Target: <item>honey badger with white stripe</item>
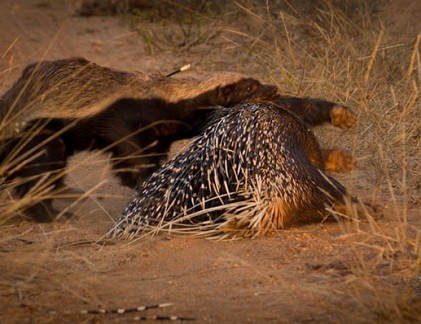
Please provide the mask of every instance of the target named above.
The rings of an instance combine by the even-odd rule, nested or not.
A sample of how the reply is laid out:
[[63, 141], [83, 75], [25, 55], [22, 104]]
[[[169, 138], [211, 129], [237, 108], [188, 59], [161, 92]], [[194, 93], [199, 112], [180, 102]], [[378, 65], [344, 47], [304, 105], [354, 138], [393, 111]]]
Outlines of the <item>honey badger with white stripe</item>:
[[160, 99], [169, 103], [175, 103], [185, 100], [190, 100], [209, 91], [215, 90], [208, 96], [209, 104], [217, 104], [219, 99], [216, 89], [229, 84], [234, 84], [245, 79], [252, 80], [236, 73], [215, 74], [202, 80], [191, 78], [168, 78], [159, 74], [147, 74], [140, 72], [131, 72], [118, 70], [98, 65], [83, 58], [72, 58], [53, 61], [43, 61], [29, 65], [24, 69], [20, 78], [15, 82], [13, 86], [0, 97], [0, 129], [2, 138], [24, 128], [26, 124], [40, 118], [79, 119], [91, 117], [107, 109], [116, 102], [123, 99]]
[[[52, 61], [45, 61], [29, 65], [12, 87], [0, 97], [0, 157], [1, 177], [7, 181], [26, 179], [15, 186], [15, 193], [18, 198], [24, 197], [41, 179], [55, 190], [63, 187], [63, 170], [66, 166], [68, 157], [79, 151], [94, 150], [103, 150], [112, 154], [112, 165], [124, 185], [133, 187], [152, 173], [159, 165], [159, 161], [166, 155], [171, 143], [176, 140], [197, 135], [211, 112], [218, 106], [229, 107], [245, 98], [250, 98], [257, 89], [265, 89], [257, 96], [262, 100], [277, 100], [280, 96], [275, 86], [265, 85], [254, 79], [231, 73], [216, 74], [202, 80], [191, 78], [170, 78], [160, 75], [150, 75], [139, 72], [127, 72], [104, 67], [80, 58]], [[43, 198], [26, 208], [27, 214], [37, 221], [52, 221], [57, 213], [50, 198]], [[293, 108], [305, 105], [318, 116], [320, 112], [315, 106], [322, 105], [324, 114], [334, 123], [333, 114], [338, 108], [342, 112], [349, 113], [347, 109], [325, 101], [296, 98], [289, 99], [298, 101], [292, 104]], [[326, 121], [325, 115], [320, 122]]]

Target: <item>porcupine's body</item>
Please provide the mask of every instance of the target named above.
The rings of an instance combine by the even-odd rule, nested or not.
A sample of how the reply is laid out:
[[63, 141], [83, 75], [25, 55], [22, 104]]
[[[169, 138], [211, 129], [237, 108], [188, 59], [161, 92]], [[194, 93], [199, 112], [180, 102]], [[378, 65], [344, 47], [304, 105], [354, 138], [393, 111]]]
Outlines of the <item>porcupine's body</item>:
[[[301, 119], [287, 110], [291, 99], [278, 97], [274, 100], [277, 104], [253, 101], [240, 103], [230, 109], [221, 110], [199, 138], [192, 142], [187, 148], [158, 170], [137, 189], [134, 198], [127, 206], [114, 228], [109, 232], [109, 236], [129, 238], [156, 230], [188, 231], [193, 229], [213, 233], [225, 233], [231, 236], [253, 236], [301, 222], [320, 219], [326, 206], [331, 206], [336, 202], [342, 202], [347, 192], [343, 186], [323, 172], [325, 162], [314, 134]], [[295, 105], [301, 111], [302, 117], [310, 115]]]

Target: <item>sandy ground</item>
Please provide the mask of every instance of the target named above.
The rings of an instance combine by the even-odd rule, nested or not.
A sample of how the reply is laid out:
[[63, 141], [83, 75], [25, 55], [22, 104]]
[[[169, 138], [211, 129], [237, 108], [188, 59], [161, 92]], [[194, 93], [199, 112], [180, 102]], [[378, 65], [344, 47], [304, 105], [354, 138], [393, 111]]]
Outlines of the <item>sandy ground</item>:
[[[99, 159], [87, 154], [80, 154], [72, 160], [68, 183], [87, 190], [94, 188], [96, 193], [108, 196], [101, 200], [89, 199], [72, 208], [78, 219], [50, 224], [21, 223], [2, 226], [0, 238], [0, 322], [97, 322], [132, 321], [136, 315], [77, 315], [79, 309], [135, 307], [140, 305], [172, 302], [172, 307], [148, 312], [148, 314], [173, 315], [193, 317], [199, 322], [275, 322], [352, 322], [421, 321], [421, 281], [410, 274], [412, 265], [399, 255], [388, 252], [383, 248], [386, 236], [399, 226], [386, 207], [381, 224], [385, 235], [370, 235], [370, 224], [327, 222], [282, 231], [273, 236], [241, 241], [213, 241], [195, 238], [161, 236], [148, 240], [110, 245], [88, 243], [102, 237], [132, 195], [132, 190], [122, 187], [112, 176], [105, 155]], [[6, 90], [27, 64], [42, 59], [55, 59], [74, 56], [82, 56], [101, 64], [123, 69], [169, 72], [188, 62], [195, 64], [193, 73], [200, 74], [208, 70], [229, 70], [256, 75], [261, 72], [257, 66], [243, 64], [247, 59], [240, 54], [228, 64], [222, 57], [236, 50], [226, 44], [215, 51], [215, 43], [209, 48], [203, 47], [180, 53], [164, 49], [151, 54], [139, 34], [130, 29], [124, 19], [109, 16], [85, 18], [75, 15], [76, 4], [69, 1], [3, 0], [0, 4], [0, 83]], [[419, 228], [419, 205], [413, 204], [408, 209], [409, 222]], [[390, 27], [396, 25], [396, 33], [401, 32], [403, 18], [398, 15], [389, 20]], [[362, 188], [363, 195], [370, 195], [370, 188]], [[358, 171], [349, 177], [365, 177]], [[66, 206], [67, 202], [57, 201], [57, 207]], [[420, 31], [411, 23], [411, 33]], [[397, 11], [389, 7], [391, 13]]]

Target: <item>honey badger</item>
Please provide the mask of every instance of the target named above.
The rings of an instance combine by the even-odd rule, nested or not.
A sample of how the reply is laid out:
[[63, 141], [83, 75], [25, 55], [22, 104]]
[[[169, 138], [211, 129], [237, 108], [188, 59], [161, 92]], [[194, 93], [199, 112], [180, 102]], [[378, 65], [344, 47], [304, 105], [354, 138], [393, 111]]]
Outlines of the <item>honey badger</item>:
[[120, 100], [127, 99], [160, 99], [169, 103], [176, 103], [182, 100], [193, 100], [208, 91], [209, 104], [215, 104], [219, 101], [218, 95], [223, 95], [218, 91], [221, 86], [229, 84], [235, 84], [240, 81], [250, 81], [243, 84], [245, 90], [257, 81], [235, 73], [215, 74], [203, 80], [168, 78], [159, 74], [147, 74], [140, 72], [132, 72], [122, 71], [98, 65], [83, 58], [71, 58], [54, 61], [43, 61], [29, 65], [23, 70], [22, 74], [12, 87], [1, 96], [0, 103], [0, 128], [2, 137], [12, 136], [16, 132], [21, 131], [31, 121], [42, 118], [54, 119], [81, 119], [91, 117], [98, 114]]
[[[261, 84], [258, 80], [231, 73], [217, 74], [203, 80], [190, 78], [180, 79], [134, 72], [121, 71], [101, 66], [82, 58], [74, 58], [54, 61], [45, 61], [29, 65], [11, 88], [2, 95], [0, 102], [0, 162], [2, 177], [7, 181], [26, 179], [15, 186], [15, 195], [20, 198], [28, 194], [41, 179], [48, 179], [48, 183], [54, 190], [63, 187], [64, 169], [70, 156], [79, 151], [103, 150], [111, 153], [113, 168], [123, 184], [133, 188], [156, 169], [173, 141], [197, 135], [210, 115], [218, 106], [229, 107], [246, 98], [254, 98], [261, 100], [278, 100], [282, 97], [275, 86]], [[57, 213], [52, 206], [52, 200], [46, 197], [26, 208], [26, 213], [37, 221], [52, 221]], [[295, 102], [291, 104], [292, 110], [299, 106], [306, 106], [310, 110], [320, 104], [323, 112], [332, 118], [334, 111], [350, 112], [346, 109], [325, 101], [301, 98], [284, 98]], [[320, 121], [310, 120], [312, 124], [326, 122], [326, 117]]]

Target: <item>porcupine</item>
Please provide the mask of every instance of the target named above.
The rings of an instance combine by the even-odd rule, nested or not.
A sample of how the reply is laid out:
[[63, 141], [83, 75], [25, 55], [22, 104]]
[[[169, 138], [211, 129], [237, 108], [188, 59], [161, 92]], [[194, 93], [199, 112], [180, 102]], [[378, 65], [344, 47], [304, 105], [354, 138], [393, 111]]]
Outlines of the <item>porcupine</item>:
[[[201, 80], [192, 78], [170, 78], [160, 75], [148, 75], [143, 73], [121, 71], [101, 66], [80, 58], [52, 61], [45, 61], [29, 65], [11, 88], [2, 95], [0, 102], [0, 163], [2, 172], [0, 176], [9, 181], [21, 178], [27, 179], [15, 187], [15, 196], [22, 198], [42, 179], [46, 185], [59, 189], [64, 188], [63, 179], [68, 157], [79, 151], [90, 150], [104, 150], [113, 154], [112, 165], [123, 184], [132, 187], [155, 170], [166, 155], [170, 145], [175, 140], [196, 135], [200, 130], [213, 106], [228, 103], [232, 95], [246, 91], [260, 85], [259, 81], [233, 73], [217, 74]], [[52, 221], [58, 212], [52, 207], [52, 199], [44, 199], [25, 209], [27, 214], [37, 221]]]
[[[144, 232], [149, 233], [165, 229], [183, 232], [193, 229], [209, 233], [224, 233], [232, 237], [254, 236], [302, 222], [318, 220], [324, 213], [325, 207], [343, 203], [347, 193], [345, 187], [324, 172], [326, 162], [315, 136], [308, 126], [331, 120], [336, 113], [337, 124], [345, 128], [355, 125], [355, 117], [344, 109], [341, 114], [332, 103], [326, 102], [316, 106], [311, 99], [290, 98], [275, 95], [265, 101], [258, 100], [242, 102], [229, 109], [221, 109], [207, 126], [202, 134], [183, 151], [158, 170], [137, 189], [133, 199], [108, 234], [110, 238], [120, 237], [132, 238]], [[257, 93], [254, 99], [260, 99]]]

